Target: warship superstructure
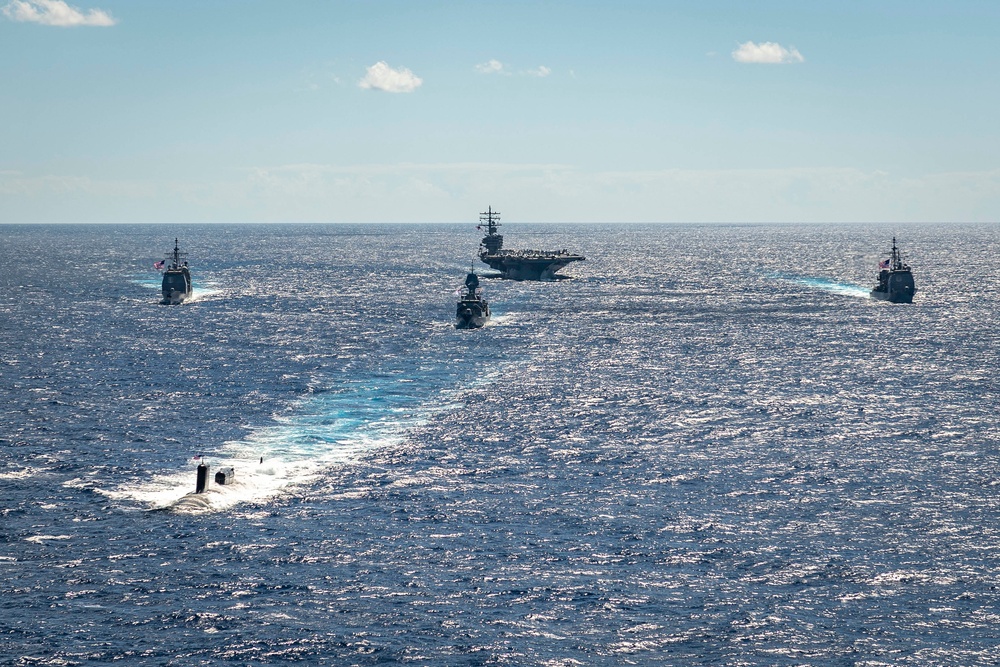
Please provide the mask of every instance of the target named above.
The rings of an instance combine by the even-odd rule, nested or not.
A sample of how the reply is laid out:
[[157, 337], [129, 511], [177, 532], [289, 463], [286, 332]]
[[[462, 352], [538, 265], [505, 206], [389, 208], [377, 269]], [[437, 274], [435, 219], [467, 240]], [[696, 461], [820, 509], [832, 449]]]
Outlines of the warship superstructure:
[[490, 310], [488, 302], [483, 298], [478, 276], [472, 271], [466, 276], [464, 292], [460, 292], [460, 299], [457, 303], [456, 312], [456, 329], [475, 329], [483, 327], [490, 318]]
[[192, 281], [185, 253], [179, 251], [178, 239], [175, 237], [175, 246], [172, 252], [166, 259], [156, 263], [156, 268], [165, 268], [161, 285], [162, 297], [160, 304], [165, 305], [177, 305], [190, 298], [193, 292]]
[[563, 278], [555, 273], [572, 262], [585, 260], [584, 256], [570, 253], [566, 250], [503, 250], [503, 236], [496, 231], [501, 226], [499, 213], [488, 207], [488, 211], [480, 214], [480, 229], [486, 224], [487, 234], [481, 241], [479, 258], [492, 268], [500, 272], [500, 277], [515, 280], [544, 280], [549, 281]]
[[896, 237], [893, 238], [890, 258], [880, 262], [879, 269], [878, 282], [869, 294], [872, 298], [889, 301], [895, 303], [912, 303], [916, 289], [911, 269], [903, 260], [896, 244]]

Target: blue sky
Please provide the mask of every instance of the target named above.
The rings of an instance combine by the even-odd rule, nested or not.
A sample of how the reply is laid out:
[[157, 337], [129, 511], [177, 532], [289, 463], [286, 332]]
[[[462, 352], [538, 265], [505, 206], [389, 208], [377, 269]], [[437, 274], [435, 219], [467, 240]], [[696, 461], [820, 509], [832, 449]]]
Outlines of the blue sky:
[[995, 221], [1000, 219], [1000, 48], [1000, 1], [844, 1], [484, 1], [0, 0], [0, 222], [469, 222], [491, 204], [510, 222], [919, 221]]

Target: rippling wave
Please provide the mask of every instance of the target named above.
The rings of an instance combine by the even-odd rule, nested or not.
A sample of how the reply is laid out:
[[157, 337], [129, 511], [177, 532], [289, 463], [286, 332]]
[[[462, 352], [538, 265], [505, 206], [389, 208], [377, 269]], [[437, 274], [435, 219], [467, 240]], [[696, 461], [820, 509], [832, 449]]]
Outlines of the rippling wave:
[[[0, 253], [0, 573], [0, 664], [498, 664], [989, 665], [995, 658], [1000, 418], [997, 403], [999, 231], [994, 225], [915, 225], [905, 230], [876, 225], [510, 225], [505, 240], [512, 248], [565, 247], [589, 258], [566, 269], [572, 279], [544, 284], [483, 280], [495, 318], [481, 331], [454, 330], [454, 297], [479, 238], [472, 225], [306, 225], [6, 226]], [[914, 268], [918, 291], [912, 306], [867, 299], [882, 253], [894, 233]], [[157, 251], [177, 235], [188, 252], [199, 298], [179, 307], [158, 306]], [[193, 495], [195, 455], [236, 470], [236, 483]]]

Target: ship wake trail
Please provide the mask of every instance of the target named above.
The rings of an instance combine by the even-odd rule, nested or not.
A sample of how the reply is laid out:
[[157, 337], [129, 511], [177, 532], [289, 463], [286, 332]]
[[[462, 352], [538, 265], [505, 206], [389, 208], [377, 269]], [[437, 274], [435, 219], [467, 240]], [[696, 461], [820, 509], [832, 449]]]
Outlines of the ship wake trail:
[[206, 493], [194, 494], [196, 461], [189, 461], [180, 469], [153, 476], [147, 482], [97, 491], [113, 498], [137, 503], [149, 509], [194, 513], [221, 511], [242, 503], [258, 503], [313, 482], [330, 468], [355, 462], [374, 450], [403, 444], [411, 433], [437, 414], [460, 407], [461, 391], [491, 381], [492, 375], [473, 377], [473, 368], [445, 367], [439, 365], [421, 377], [385, 376], [366, 382], [351, 382], [340, 388], [313, 395], [302, 401], [293, 415], [278, 419], [276, 424], [256, 431], [244, 439], [227, 442], [217, 452], [206, 457], [211, 480], [216, 470], [227, 466], [235, 468], [235, 483], [223, 485], [210, 483]]
[[869, 289], [852, 284], [833, 281], [825, 278], [789, 275], [783, 274], [775, 276], [779, 279], [812, 289], [850, 297], [863, 298], [869, 298]]
[[[223, 293], [223, 289], [219, 287], [217, 283], [208, 281], [192, 280], [193, 292], [192, 296], [185, 300], [185, 303], [210, 299]], [[160, 291], [162, 283], [162, 278], [158, 276], [150, 278], [144, 277], [134, 277], [131, 282], [144, 288]]]

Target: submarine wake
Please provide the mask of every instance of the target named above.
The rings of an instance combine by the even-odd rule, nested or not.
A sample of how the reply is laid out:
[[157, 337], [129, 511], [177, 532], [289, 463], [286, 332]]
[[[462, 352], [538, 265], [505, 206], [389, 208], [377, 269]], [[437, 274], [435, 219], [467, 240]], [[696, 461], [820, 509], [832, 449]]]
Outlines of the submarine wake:
[[[96, 491], [111, 498], [135, 502], [150, 510], [162, 510], [193, 514], [222, 511], [242, 503], [259, 503], [313, 482], [332, 467], [355, 462], [374, 450], [402, 445], [411, 433], [437, 414], [455, 409], [462, 405], [459, 394], [466, 389], [488, 383], [493, 374], [482, 375], [455, 388], [453, 375], [435, 375], [418, 378], [382, 378], [366, 383], [357, 382], [335, 391], [326, 391], [303, 400], [293, 415], [276, 419], [279, 423], [258, 430], [243, 439], [226, 442], [216, 451], [189, 461], [179, 469], [154, 475], [144, 481]], [[221, 468], [234, 468], [234, 479], [224, 484], [209, 484], [203, 493], [195, 493], [195, 465], [205, 463], [210, 467], [209, 479]]]

